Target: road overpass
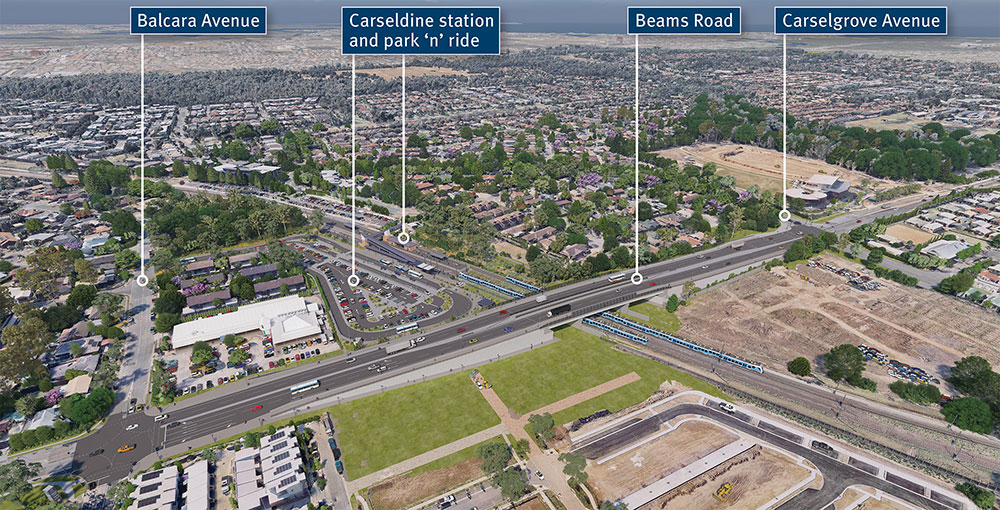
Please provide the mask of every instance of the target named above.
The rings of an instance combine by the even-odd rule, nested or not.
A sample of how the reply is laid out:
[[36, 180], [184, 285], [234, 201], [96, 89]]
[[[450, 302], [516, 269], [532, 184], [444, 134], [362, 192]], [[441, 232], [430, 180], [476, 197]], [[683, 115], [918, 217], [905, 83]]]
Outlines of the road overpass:
[[[471, 347], [469, 339], [478, 338], [477, 346], [503, 340], [517, 334], [570, 322], [598, 311], [614, 308], [623, 303], [652, 296], [670, 287], [711, 275], [724, 275], [739, 267], [781, 256], [789, 243], [807, 234], [819, 234], [818, 230], [808, 227], [795, 227], [778, 232], [746, 238], [740, 251], [723, 246], [643, 267], [644, 280], [639, 286], [627, 281], [613, 284], [601, 277], [560, 287], [546, 292], [547, 299], [540, 305], [532, 295], [503, 305], [507, 313], [501, 315], [499, 306], [422, 335], [427, 338], [421, 347], [387, 357], [382, 347], [370, 347], [350, 354], [358, 360], [348, 365], [344, 361], [347, 356], [321, 360], [313, 365], [260, 374], [146, 414], [126, 416], [112, 415], [100, 430], [80, 440], [69, 469], [90, 481], [113, 481], [127, 476], [135, 460], [155, 454], [163, 448], [182, 444], [201, 445], [229, 436], [227, 429], [254, 421], [267, 424], [271, 412], [289, 403], [333, 395], [349, 389], [374, 382], [392, 373], [433, 359], [454, 356]], [[292, 396], [289, 389], [292, 385], [313, 379], [320, 380], [320, 391]], [[389, 371], [381, 374], [368, 370], [368, 364], [388, 361]], [[546, 313], [554, 307], [569, 304], [570, 312], [550, 318]], [[119, 445], [135, 443], [136, 449], [125, 454], [113, 453]], [[169, 415], [168, 419], [155, 423], [152, 417], [162, 412]], [[125, 431], [125, 424], [140, 424], [134, 431]], [[103, 448], [105, 453], [91, 457], [89, 452]], [[512, 328], [514, 333], [504, 333], [506, 327]], [[168, 429], [167, 424], [180, 423]]]

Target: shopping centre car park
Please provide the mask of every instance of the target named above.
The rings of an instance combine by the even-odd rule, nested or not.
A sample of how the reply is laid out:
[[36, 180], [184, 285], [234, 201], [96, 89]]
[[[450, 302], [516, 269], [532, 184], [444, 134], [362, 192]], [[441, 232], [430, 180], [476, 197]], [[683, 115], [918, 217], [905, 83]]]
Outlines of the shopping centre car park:
[[[339, 350], [340, 346], [333, 338], [318, 296], [306, 298], [289, 296], [243, 306], [240, 311], [205, 318], [178, 326], [174, 331], [175, 349], [160, 358], [176, 378], [177, 395], [186, 395], [228, 383], [258, 371], [264, 371]], [[194, 366], [191, 359], [194, 341], [207, 341], [215, 354], [215, 358], [201, 366]], [[240, 348], [252, 356], [245, 362], [238, 365], [229, 361], [230, 353]], [[230, 333], [240, 339], [240, 345], [229, 349], [221, 340]]]

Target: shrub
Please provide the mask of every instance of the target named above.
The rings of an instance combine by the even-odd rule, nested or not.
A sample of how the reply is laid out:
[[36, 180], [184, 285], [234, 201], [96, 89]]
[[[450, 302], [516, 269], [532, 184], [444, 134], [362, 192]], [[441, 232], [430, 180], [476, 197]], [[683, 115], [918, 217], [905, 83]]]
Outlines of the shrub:
[[788, 371], [796, 375], [804, 377], [811, 374], [811, 363], [804, 357], [797, 357], [789, 362], [788, 361], [787, 367]]

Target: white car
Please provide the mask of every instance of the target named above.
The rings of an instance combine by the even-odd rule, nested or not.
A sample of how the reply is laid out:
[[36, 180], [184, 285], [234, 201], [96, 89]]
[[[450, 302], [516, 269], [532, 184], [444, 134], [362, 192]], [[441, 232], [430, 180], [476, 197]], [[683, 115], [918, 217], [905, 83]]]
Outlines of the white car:
[[424, 341], [425, 341], [426, 337], [422, 336], [417, 338], [414, 341], [414, 343], [418, 344]]
[[727, 402], [720, 402], [719, 405], [720, 409], [727, 413], [731, 414], [735, 412], [736, 410], [735, 406]]
[[128, 431], [134, 430], [134, 429], [138, 428], [139, 424], [135, 423], [128, 425], [125, 430]]

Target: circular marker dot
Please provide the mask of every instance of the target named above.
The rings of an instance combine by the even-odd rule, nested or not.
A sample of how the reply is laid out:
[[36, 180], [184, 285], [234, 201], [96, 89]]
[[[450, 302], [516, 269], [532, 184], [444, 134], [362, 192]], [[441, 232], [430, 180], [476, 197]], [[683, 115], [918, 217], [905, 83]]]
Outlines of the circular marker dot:
[[643, 279], [643, 277], [640, 272], [635, 272], [630, 276], [631, 281], [634, 285], [638, 285], [642, 283]]
[[140, 274], [136, 279], [136, 283], [141, 286], [143, 287], [147, 286], [149, 280], [147, 276], [144, 274]]
[[347, 279], [349, 286], [353, 287], [357, 287], [358, 286], [360, 282], [360, 277], [355, 274], [351, 274]]
[[785, 209], [783, 209], [783, 210], [779, 212], [779, 219], [786, 222], [790, 220], [791, 218], [791, 214], [789, 210]]
[[410, 242], [410, 238], [409, 234], [405, 232], [401, 232], [397, 237], [398, 240], [400, 244], [407, 244]]

